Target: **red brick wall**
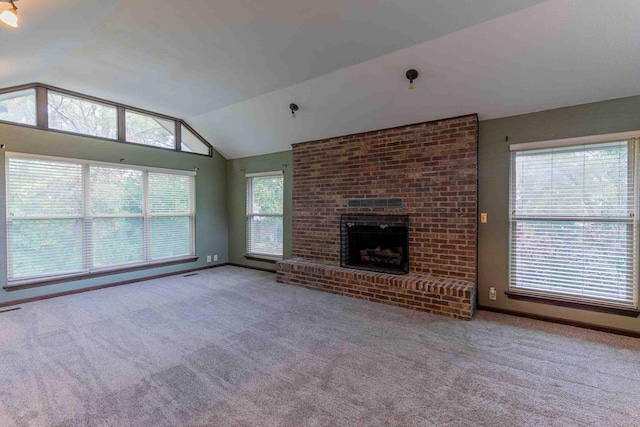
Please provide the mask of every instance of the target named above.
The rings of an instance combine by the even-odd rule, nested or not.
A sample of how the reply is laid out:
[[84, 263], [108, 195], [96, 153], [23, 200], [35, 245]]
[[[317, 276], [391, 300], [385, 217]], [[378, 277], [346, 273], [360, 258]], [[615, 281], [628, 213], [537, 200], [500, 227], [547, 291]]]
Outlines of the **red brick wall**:
[[[298, 144], [293, 144], [293, 256], [313, 260], [340, 263], [340, 241], [339, 222], [341, 213], [373, 213], [408, 214], [410, 218], [409, 264], [411, 273], [460, 278], [476, 282], [477, 151], [478, 125], [476, 114], [461, 117]], [[347, 208], [347, 200], [351, 198], [399, 198], [404, 200], [403, 208]]]

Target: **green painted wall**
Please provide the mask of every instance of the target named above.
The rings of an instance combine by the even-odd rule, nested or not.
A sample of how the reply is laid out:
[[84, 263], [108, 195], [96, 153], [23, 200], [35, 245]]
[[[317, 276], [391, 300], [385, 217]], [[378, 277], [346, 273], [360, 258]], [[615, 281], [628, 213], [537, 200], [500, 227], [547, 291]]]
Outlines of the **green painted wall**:
[[[509, 232], [508, 212], [509, 192], [510, 144], [640, 130], [640, 96], [636, 96], [492, 120], [480, 121], [479, 146], [479, 212], [488, 212], [488, 223], [479, 225], [479, 305], [532, 314], [626, 330], [640, 332], [640, 319], [508, 299], [504, 294], [508, 286], [508, 254]], [[488, 300], [489, 290], [492, 286], [497, 288], [499, 298], [495, 301]], [[508, 135], [509, 141], [504, 141]]]
[[[6, 151], [119, 163], [124, 158], [123, 164], [128, 164], [187, 170], [198, 169], [196, 180], [196, 254], [200, 259], [195, 262], [142, 270], [126, 274], [117, 274], [96, 278], [76, 281], [11, 292], [0, 290], [0, 303], [35, 297], [133, 279], [174, 272], [228, 262], [228, 231], [226, 201], [226, 160], [216, 152], [210, 157], [182, 153], [129, 144], [99, 140], [90, 138], [12, 125], [0, 124], [0, 144], [4, 144]], [[6, 207], [4, 157], [5, 151], [0, 151], [0, 281], [3, 285], [7, 283]], [[218, 263], [206, 263], [207, 254], [218, 254]]]
[[[8, 151], [105, 161], [117, 163], [122, 158], [129, 164], [192, 170], [199, 167], [196, 181], [197, 215], [196, 253], [200, 258], [197, 262], [72, 282], [13, 292], [0, 291], [0, 303], [54, 293], [216, 264], [206, 264], [206, 254], [219, 255], [217, 264], [229, 262], [240, 265], [275, 270], [275, 264], [245, 259], [246, 231], [246, 173], [284, 170], [284, 258], [291, 258], [292, 152], [288, 151], [227, 161], [217, 153], [211, 158], [89, 138], [16, 126], [0, 124], [0, 144], [5, 144]], [[479, 211], [488, 213], [489, 223], [479, 225], [479, 304], [483, 306], [640, 332], [640, 319], [507, 299], [504, 293], [508, 285], [508, 247], [509, 227], [508, 216], [510, 144], [526, 142], [640, 130], [640, 96], [636, 96], [480, 122], [479, 149]], [[4, 171], [4, 152], [0, 151], [0, 229], [4, 230], [6, 218]], [[0, 235], [0, 281], [6, 284], [6, 235], [3, 231]], [[490, 301], [487, 294], [493, 285], [498, 291], [498, 301]]]
[[245, 174], [280, 170], [284, 170], [284, 204], [283, 221], [284, 259], [291, 258], [292, 249], [291, 242], [292, 219], [291, 215], [292, 199], [292, 178], [291, 174], [292, 160], [292, 151], [286, 151], [266, 155], [228, 160], [227, 165], [228, 198], [227, 203], [229, 215], [229, 259], [231, 263], [244, 266], [271, 270], [275, 272], [275, 264], [271, 263], [246, 259], [246, 181]]

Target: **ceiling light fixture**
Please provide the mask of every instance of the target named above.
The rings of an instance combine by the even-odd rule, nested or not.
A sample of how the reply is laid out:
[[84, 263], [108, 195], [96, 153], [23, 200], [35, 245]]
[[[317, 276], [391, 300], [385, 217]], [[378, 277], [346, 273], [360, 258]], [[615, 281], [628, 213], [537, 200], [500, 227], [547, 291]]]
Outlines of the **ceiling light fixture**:
[[409, 69], [406, 73], [406, 78], [409, 79], [410, 83], [408, 88], [410, 89], [414, 89], [415, 88], [414, 81], [418, 76], [419, 74], [417, 70], [413, 69]]
[[0, 15], [0, 20], [7, 25], [14, 28], [18, 26], [17, 8], [15, 5], [13, 0], [1, 0], [4, 2], [9, 2], [13, 9], [3, 11]]
[[295, 103], [291, 103], [289, 106], [289, 107], [291, 111], [291, 118], [296, 118], [296, 113], [294, 112], [298, 111], [299, 108]]

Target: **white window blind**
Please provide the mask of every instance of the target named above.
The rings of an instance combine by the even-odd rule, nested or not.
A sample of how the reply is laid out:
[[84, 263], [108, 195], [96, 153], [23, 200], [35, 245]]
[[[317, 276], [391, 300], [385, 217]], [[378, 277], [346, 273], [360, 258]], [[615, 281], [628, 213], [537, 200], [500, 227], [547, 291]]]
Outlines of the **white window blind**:
[[73, 275], [146, 264], [195, 255], [195, 176], [191, 172], [155, 170], [65, 159], [46, 158], [6, 153], [7, 205], [8, 277], [11, 282], [46, 277]]
[[81, 165], [45, 160], [6, 157], [7, 207], [8, 275], [9, 279], [45, 276], [51, 274], [64, 274], [82, 271], [83, 265], [83, 170]]
[[90, 255], [89, 264], [96, 268], [132, 263], [140, 263], [145, 261], [144, 246], [144, 200], [143, 193], [144, 171], [119, 167], [89, 166], [90, 210], [87, 220], [87, 227], [90, 231], [90, 239], [86, 245]]
[[273, 258], [282, 258], [283, 252], [283, 175], [281, 171], [261, 174], [247, 175], [247, 254]]
[[195, 199], [193, 177], [184, 175], [180, 176], [166, 173], [157, 173], [149, 172], [149, 206], [151, 259], [155, 260], [189, 255], [195, 253], [194, 241]]
[[636, 186], [637, 140], [512, 152], [511, 189], [511, 217], [510, 290], [557, 297], [564, 299], [627, 307], [637, 307], [638, 291], [637, 280], [638, 252], [637, 201]]

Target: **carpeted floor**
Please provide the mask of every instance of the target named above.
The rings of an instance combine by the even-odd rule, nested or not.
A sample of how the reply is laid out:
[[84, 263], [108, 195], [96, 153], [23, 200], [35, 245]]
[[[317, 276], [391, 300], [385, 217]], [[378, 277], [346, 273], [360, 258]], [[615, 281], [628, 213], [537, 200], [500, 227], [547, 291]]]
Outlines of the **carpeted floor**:
[[482, 312], [470, 323], [275, 283], [273, 274], [226, 266], [187, 277], [177, 276], [22, 305], [21, 310], [0, 314], [0, 426], [180, 426], [184, 425], [319, 426], [640, 426], [640, 340], [542, 322]]

